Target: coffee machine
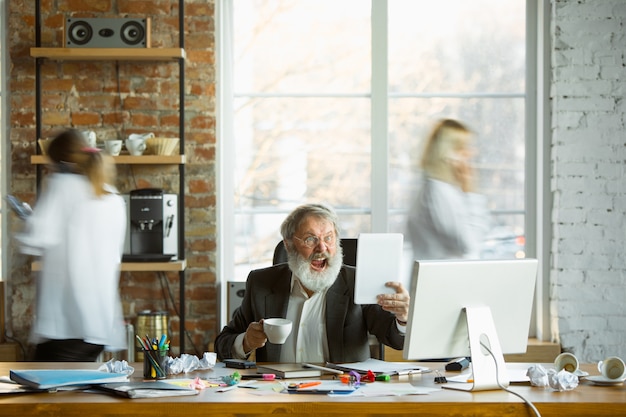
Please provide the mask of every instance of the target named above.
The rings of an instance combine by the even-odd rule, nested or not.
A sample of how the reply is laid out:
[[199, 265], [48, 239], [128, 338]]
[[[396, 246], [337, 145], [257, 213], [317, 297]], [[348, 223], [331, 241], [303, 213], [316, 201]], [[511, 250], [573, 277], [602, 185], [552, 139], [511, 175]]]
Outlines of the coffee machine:
[[163, 189], [149, 188], [133, 190], [124, 197], [126, 201], [128, 222], [124, 252], [124, 261], [130, 262], [137, 261], [168, 261], [178, 258], [178, 203], [176, 194], [164, 194]]

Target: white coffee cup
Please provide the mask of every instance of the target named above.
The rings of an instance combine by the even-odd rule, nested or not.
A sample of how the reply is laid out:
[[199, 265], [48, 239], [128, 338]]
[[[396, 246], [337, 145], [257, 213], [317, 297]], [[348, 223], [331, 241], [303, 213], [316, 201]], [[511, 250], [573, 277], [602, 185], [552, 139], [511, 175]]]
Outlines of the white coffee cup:
[[123, 142], [122, 140], [106, 140], [104, 143], [104, 147], [106, 152], [112, 156], [116, 156], [120, 154], [122, 148]]
[[93, 131], [85, 130], [81, 132], [87, 143], [89, 147], [95, 148], [97, 143], [97, 137], [95, 132]]
[[130, 138], [125, 141], [126, 147], [130, 154], [130, 155], [137, 156], [142, 155], [146, 148], [145, 139], [141, 138]]
[[269, 342], [275, 344], [283, 344], [286, 340], [290, 334], [292, 329], [292, 323], [290, 320], [281, 318], [269, 318], [263, 320], [263, 330], [267, 337]]
[[148, 138], [152, 138], [155, 137], [155, 134], [151, 132], [142, 134], [134, 133], [130, 134], [128, 138], [131, 139], [143, 139], [144, 141], [148, 139]]
[[613, 357], [608, 357], [602, 361], [598, 361], [598, 369], [603, 376], [607, 379], [612, 380], [620, 380], [626, 378], [626, 367], [624, 361], [620, 358], [615, 356]]
[[554, 364], [557, 372], [563, 370], [573, 373], [579, 369], [579, 362], [575, 355], [571, 353], [565, 352], [558, 355], [555, 359]]

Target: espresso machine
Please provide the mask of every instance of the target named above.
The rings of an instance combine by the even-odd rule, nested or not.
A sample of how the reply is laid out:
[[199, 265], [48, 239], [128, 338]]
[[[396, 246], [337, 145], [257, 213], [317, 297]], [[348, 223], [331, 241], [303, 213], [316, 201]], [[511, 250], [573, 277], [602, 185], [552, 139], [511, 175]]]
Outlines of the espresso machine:
[[131, 190], [128, 195], [124, 195], [127, 205], [127, 216], [129, 221], [127, 230], [124, 254], [124, 261], [130, 262], [137, 261], [169, 261], [178, 257], [178, 206], [176, 194], [164, 194], [163, 189], [150, 188]]

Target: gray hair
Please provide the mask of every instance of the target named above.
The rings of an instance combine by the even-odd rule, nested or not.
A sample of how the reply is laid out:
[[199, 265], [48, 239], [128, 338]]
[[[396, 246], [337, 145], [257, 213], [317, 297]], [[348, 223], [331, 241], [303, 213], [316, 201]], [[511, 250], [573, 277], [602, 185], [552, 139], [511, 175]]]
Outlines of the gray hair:
[[334, 229], [338, 239], [339, 237], [338, 216], [331, 207], [323, 204], [304, 204], [293, 210], [286, 218], [281, 225], [280, 231], [284, 240], [291, 240], [296, 231], [307, 217], [312, 216], [326, 220], [333, 224]]

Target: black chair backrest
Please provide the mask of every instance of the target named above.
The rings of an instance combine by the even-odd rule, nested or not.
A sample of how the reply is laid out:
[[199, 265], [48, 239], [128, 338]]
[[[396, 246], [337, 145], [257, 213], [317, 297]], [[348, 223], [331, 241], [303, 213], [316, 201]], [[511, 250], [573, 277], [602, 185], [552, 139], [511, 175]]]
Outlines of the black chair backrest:
[[[345, 238], [341, 240], [341, 244], [343, 251], [343, 263], [352, 266], [356, 266], [357, 243], [358, 239], [356, 238]], [[281, 240], [276, 246], [274, 251], [273, 260], [273, 265], [287, 262], [287, 254], [284, 246], [284, 242]]]

